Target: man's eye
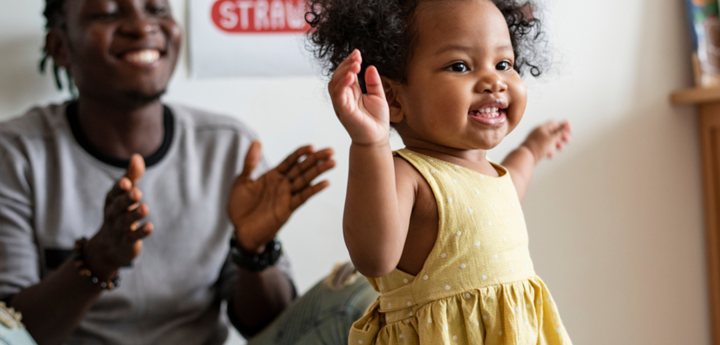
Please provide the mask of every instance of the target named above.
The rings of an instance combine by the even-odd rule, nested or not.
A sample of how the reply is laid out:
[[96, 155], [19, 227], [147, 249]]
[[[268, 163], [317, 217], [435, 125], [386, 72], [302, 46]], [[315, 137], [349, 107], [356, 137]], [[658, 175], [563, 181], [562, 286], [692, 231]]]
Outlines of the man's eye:
[[149, 13], [159, 16], [164, 16], [169, 15], [169, 8], [167, 7], [154, 6], [149, 9]]
[[455, 63], [449, 66], [448, 69], [454, 72], [466, 72], [469, 70], [466, 64], [461, 62], [457, 62], [459, 63]]
[[93, 16], [94, 18], [102, 20], [111, 20], [116, 18], [118, 14], [117, 12], [101, 12], [103, 13], [99, 13]]
[[507, 61], [502, 61], [496, 65], [496, 69], [502, 71], [507, 71], [511, 69], [513, 67], [511, 63]]

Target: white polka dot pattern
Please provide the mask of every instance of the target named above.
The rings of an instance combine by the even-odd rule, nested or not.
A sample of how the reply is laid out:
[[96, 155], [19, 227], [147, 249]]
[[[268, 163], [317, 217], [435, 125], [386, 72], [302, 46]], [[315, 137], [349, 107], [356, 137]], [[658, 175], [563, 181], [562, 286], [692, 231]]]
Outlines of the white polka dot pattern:
[[[388, 295], [385, 305], [403, 308], [395, 321], [401, 321], [402, 327], [383, 335], [377, 345], [400, 344], [416, 340], [419, 327], [431, 329], [440, 337], [428, 343], [472, 343], [472, 338], [466, 338], [478, 331], [476, 326], [498, 345], [517, 340], [525, 330], [540, 327], [553, 333], [564, 332], [555, 314], [557, 309], [553, 303], [551, 311], [539, 297], [529, 301], [523, 299], [527, 292], [490, 292], [494, 286], [512, 284], [522, 290], [522, 281], [535, 277], [527, 247], [525, 222], [520, 205], [509, 175], [496, 165], [501, 177], [491, 177], [476, 173], [470, 169], [420, 154], [401, 150], [400, 154], [428, 181], [434, 195], [438, 196], [437, 205], [440, 226], [433, 250], [416, 279], [397, 269], [385, 277], [375, 278], [382, 293], [402, 288], [402, 294]], [[467, 310], [476, 310], [477, 314], [465, 316], [438, 314], [429, 295], [435, 299], [458, 298], [459, 306]], [[510, 325], [503, 325], [503, 318], [507, 311], [501, 311], [502, 300], [511, 302], [511, 314], [518, 320]], [[547, 323], [533, 324], [536, 313], [543, 313], [549, 318]], [[543, 288], [534, 287], [541, 296], [549, 296]], [[377, 333], [370, 338], [361, 338], [367, 343], [374, 343]], [[507, 339], [502, 338], [507, 330]], [[411, 327], [404, 325], [413, 322]], [[421, 308], [416, 311], [413, 306]]]

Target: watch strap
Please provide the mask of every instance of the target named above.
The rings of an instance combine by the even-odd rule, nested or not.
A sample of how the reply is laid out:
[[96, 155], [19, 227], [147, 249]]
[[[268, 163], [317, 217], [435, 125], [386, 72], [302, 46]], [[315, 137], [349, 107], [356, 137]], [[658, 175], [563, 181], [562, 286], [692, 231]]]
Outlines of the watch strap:
[[275, 237], [271, 242], [267, 243], [265, 249], [262, 253], [253, 255], [244, 251], [236, 239], [231, 239], [230, 244], [231, 260], [238, 266], [253, 272], [260, 272], [271, 266], [274, 266], [282, 255], [282, 245]]

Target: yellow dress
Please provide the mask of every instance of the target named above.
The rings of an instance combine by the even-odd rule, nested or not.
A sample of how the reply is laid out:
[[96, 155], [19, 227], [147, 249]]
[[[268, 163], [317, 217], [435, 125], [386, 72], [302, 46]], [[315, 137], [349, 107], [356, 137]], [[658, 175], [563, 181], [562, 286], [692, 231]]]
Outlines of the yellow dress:
[[420, 273], [416, 277], [397, 269], [386, 276], [368, 280], [381, 295], [360, 320], [354, 323], [350, 333], [349, 344], [403, 344], [456, 344], [460, 345], [513, 344], [533, 345], [556, 344], [572, 344], [559, 316], [555, 303], [543, 282], [535, 273], [528, 249], [528, 235], [518, 196], [507, 169], [493, 163], [501, 177], [490, 177], [462, 167], [404, 149], [395, 152], [418, 170], [429, 184], [435, 196], [439, 218], [439, 227], [436, 242]]

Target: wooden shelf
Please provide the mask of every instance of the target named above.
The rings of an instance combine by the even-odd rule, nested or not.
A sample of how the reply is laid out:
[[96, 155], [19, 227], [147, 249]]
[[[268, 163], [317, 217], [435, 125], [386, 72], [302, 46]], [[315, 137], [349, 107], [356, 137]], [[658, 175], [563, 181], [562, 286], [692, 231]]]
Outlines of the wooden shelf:
[[677, 92], [671, 95], [671, 102], [676, 105], [696, 105], [698, 110], [698, 124], [703, 171], [704, 200], [707, 255], [708, 289], [710, 299], [711, 325], [713, 336], [713, 345], [720, 345], [720, 87], [703, 89], [697, 88]]
[[715, 87], [713, 88], [698, 88], [688, 89], [676, 92], [671, 95], [671, 102], [675, 105], [686, 105], [707, 103], [720, 101], [720, 87]]

